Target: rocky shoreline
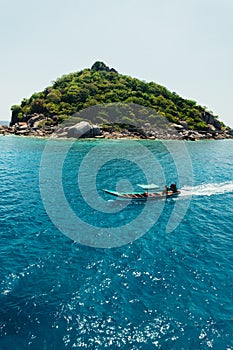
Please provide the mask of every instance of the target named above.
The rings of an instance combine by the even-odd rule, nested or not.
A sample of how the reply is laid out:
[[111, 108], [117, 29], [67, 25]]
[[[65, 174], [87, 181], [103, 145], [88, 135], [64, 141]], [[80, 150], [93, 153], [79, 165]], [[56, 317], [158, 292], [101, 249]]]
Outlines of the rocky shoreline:
[[182, 124], [169, 124], [169, 127], [164, 128], [160, 127], [151, 129], [149, 124], [146, 125], [140, 128], [121, 128], [117, 131], [115, 126], [109, 126], [101, 127], [97, 125], [93, 125], [88, 122], [83, 121], [71, 126], [59, 126], [51, 125], [41, 126], [38, 120], [38, 116], [34, 116], [33, 120], [29, 120], [29, 122], [18, 122], [12, 126], [0, 125], [0, 135], [15, 135], [20, 136], [43, 137], [66, 138], [87, 138], [120, 139], [124, 138], [131, 139], [148, 139], [152, 140], [161, 139], [169, 139], [193, 141], [211, 139], [209, 140], [229, 139], [233, 139], [233, 129], [227, 128], [224, 130], [216, 128], [213, 124], [208, 125], [209, 129], [207, 131], [193, 130], [188, 129], [188, 127], [184, 121]]

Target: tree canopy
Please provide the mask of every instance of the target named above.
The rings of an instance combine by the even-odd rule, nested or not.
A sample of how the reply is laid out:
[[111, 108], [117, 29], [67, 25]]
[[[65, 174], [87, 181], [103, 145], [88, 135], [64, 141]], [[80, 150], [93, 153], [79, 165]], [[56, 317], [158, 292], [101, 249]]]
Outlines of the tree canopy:
[[27, 121], [34, 113], [41, 114], [57, 122], [57, 123], [71, 116], [75, 113], [92, 106], [97, 105], [116, 102], [137, 104], [152, 109], [157, 113], [167, 118], [170, 122], [177, 123], [181, 121], [185, 121], [190, 129], [205, 130], [209, 127], [203, 117], [208, 112], [215, 120], [218, 117], [207, 111], [206, 107], [198, 105], [195, 101], [182, 98], [177, 93], [169, 91], [166, 87], [160, 85], [153, 82], [145, 82], [129, 76], [120, 74], [113, 68], [109, 68], [105, 63], [97, 61], [92, 65], [91, 69], [85, 69], [81, 71], [68, 74], [59, 78], [50, 86], [46, 87], [43, 91], [34, 93], [31, 97], [23, 99], [20, 105], [14, 105], [11, 107], [12, 113], [11, 125], [19, 121]]

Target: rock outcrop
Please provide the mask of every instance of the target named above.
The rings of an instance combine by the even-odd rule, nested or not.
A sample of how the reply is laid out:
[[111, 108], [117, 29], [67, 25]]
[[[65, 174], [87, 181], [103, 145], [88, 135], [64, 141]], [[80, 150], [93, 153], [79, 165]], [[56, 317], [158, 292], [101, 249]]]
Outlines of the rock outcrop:
[[53, 136], [56, 137], [77, 138], [75, 139], [84, 138], [91, 138], [99, 136], [101, 136], [101, 129], [98, 125], [93, 125], [85, 121], [82, 121], [70, 127], [64, 126], [66, 127], [61, 127], [56, 130]]
[[203, 112], [202, 114], [202, 118], [205, 123], [206, 121], [206, 124], [211, 125], [217, 129], [217, 130], [221, 130], [221, 124], [218, 119], [214, 118], [211, 114], [207, 112]]
[[39, 121], [44, 120], [44, 115], [42, 114], [34, 114], [30, 116], [29, 115], [30, 119], [27, 122], [30, 127], [33, 127], [36, 122], [38, 123]]
[[98, 138], [117, 139], [121, 138], [142, 139], [166, 139], [189, 140], [193, 141], [197, 140], [212, 139], [220, 139], [233, 138], [233, 131], [231, 128], [221, 129], [221, 124], [216, 122], [216, 120], [209, 115], [206, 116], [206, 121], [209, 121], [208, 130], [190, 130], [186, 121], [181, 121], [180, 124], [170, 124], [166, 123], [153, 128], [148, 122], [143, 127], [139, 128], [131, 126], [131, 129], [123, 128], [115, 128], [114, 125], [110, 126], [102, 127], [90, 123], [86, 121], [82, 121], [71, 126], [61, 125], [59, 126], [53, 125], [53, 120], [49, 118], [45, 118], [43, 114], [35, 114], [30, 116], [29, 120], [16, 123], [12, 126], [0, 126], [0, 135], [14, 134], [20, 136], [25, 136], [48, 137], [52, 136], [58, 138], [73, 138], [77, 139], [82, 138]]
[[80, 138], [82, 137], [87, 138], [91, 137], [91, 132], [92, 128], [90, 124], [87, 122], [83, 121], [77, 124], [76, 124], [68, 129], [67, 133], [67, 137], [70, 138]]

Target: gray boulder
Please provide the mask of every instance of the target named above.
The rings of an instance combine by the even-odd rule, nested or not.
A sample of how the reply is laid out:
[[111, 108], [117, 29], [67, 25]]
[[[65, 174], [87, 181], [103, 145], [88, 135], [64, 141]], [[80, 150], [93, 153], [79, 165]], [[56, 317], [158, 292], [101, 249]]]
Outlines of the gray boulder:
[[92, 128], [92, 136], [94, 137], [102, 135], [101, 134], [101, 130], [99, 126], [97, 125], [93, 125]]
[[172, 126], [174, 128], [177, 130], [183, 130], [184, 128], [184, 126], [182, 125], [173, 123]]
[[180, 120], [180, 125], [182, 125], [185, 130], [188, 130], [188, 123], [187, 122], [182, 120], [181, 122]]
[[215, 132], [216, 130], [215, 126], [212, 124], [208, 124], [209, 131], [211, 132]]
[[208, 124], [212, 124], [216, 129], [221, 130], [221, 125], [220, 121], [216, 119], [213, 115], [207, 112], [203, 112], [202, 117], [203, 120]]
[[40, 123], [45, 123], [47, 120], [47, 118], [40, 118], [42, 119], [38, 119], [34, 122], [33, 127], [33, 128], [37, 129], [38, 128], [40, 124], [43, 125]]
[[81, 121], [68, 129], [67, 133], [67, 137], [70, 138], [87, 138], [92, 136], [92, 131], [93, 127], [87, 122], [83, 121]]
[[26, 122], [17, 122], [19, 123], [15, 124], [15, 128], [18, 130], [24, 130], [28, 129], [28, 126]]
[[27, 122], [30, 127], [38, 127], [34, 125], [37, 121], [37, 125], [38, 123], [38, 122], [45, 118], [43, 114], [34, 114]]

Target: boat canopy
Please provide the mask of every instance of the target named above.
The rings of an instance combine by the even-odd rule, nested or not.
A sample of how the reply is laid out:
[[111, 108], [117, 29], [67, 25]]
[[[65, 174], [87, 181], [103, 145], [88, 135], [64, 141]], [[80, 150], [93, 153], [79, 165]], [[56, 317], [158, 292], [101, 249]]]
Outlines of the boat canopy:
[[159, 188], [161, 186], [159, 186], [155, 184], [151, 183], [152, 184], [137, 184], [137, 186], [138, 186], [145, 190], [151, 190]]

